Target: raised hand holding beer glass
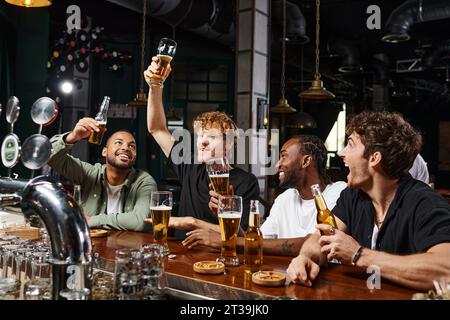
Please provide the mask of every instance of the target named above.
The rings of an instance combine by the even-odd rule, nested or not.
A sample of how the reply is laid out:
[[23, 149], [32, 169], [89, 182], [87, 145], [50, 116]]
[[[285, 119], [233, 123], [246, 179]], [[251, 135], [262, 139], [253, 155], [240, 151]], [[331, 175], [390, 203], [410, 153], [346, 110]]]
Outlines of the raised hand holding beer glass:
[[164, 254], [170, 253], [167, 241], [168, 227], [171, 214], [173, 200], [171, 192], [167, 191], [153, 191], [151, 194], [151, 201], [150, 210], [152, 221], [153, 232], [153, 236], [154, 242], [163, 246], [164, 248]]
[[153, 72], [149, 75], [149, 79], [146, 81], [152, 86], [158, 86], [162, 87], [164, 81], [167, 76], [170, 69], [169, 65], [171, 62], [176, 52], [177, 44], [174, 40], [167, 38], [162, 38], [159, 43], [157, 52], [158, 64], [158, 68], [157, 72]]
[[236, 253], [236, 246], [238, 234], [243, 207], [242, 206], [242, 196], [219, 196], [218, 213], [221, 237], [222, 244], [221, 251], [221, 256], [217, 259], [229, 266], [239, 266], [239, 260]]

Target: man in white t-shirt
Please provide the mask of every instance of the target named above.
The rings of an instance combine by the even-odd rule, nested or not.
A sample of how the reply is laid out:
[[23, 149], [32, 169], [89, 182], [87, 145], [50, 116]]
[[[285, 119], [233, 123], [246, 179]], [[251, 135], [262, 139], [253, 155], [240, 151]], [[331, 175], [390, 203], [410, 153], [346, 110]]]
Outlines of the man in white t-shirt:
[[283, 254], [290, 255], [298, 251], [306, 235], [316, 232], [316, 218], [317, 212], [310, 186], [314, 184], [319, 184], [327, 205], [330, 210], [334, 207], [342, 190], [346, 188], [346, 183], [341, 181], [332, 183], [326, 173], [327, 151], [323, 143], [317, 136], [305, 135], [301, 135], [293, 137], [284, 144], [281, 150], [278, 165], [280, 187], [289, 188], [277, 197], [271, 209], [270, 214], [260, 228], [265, 239], [277, 239], [277, 241], [266, 241], [265, 250], [269, 253], [280, 253], [276, 246], [281, 246]]
[[[315, 232], [317, 210], [316, 210], [310, 186], [318, 183], [330, 210], [333, 208], [341, 191], [347, 187], [345, 182], [332, 183], [326, 173], [327, 151], [322, 141], [317, 136], [299, 135], [288, 140], [283, 146], [280, 153], [280, 159], [277, 165], [279, 172], [280, 186], [290, 188], [277, 197], [268, 217], [261, 227], [264, 238], [264, 253], [274, 255], [281, 255], [296, 256], [308, 234]], [[220, 248], [220, 235], [204, 228], [197, 228], [187, 233], [188, 237], [182, 243], [189, 248], [201, 245]], [[243, 238], [238, 238], [237, 247], [243, 247]]]

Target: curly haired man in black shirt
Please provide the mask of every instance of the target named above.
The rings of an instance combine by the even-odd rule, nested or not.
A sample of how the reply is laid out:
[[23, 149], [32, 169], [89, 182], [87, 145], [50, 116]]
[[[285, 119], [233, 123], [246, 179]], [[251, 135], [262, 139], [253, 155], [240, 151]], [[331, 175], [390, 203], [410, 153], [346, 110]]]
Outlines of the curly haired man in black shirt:
[[346, 147], [339, 153], [349, 170], [348, 178], [348, 188], [342, 192], [333, 211], [337, 222], [338, 230], [322, 223], [316, 227], [322, 231], [329, 231], [332, 235], [322, 236], [317, 233], [311, 236], [303, 245], [299, 255], [293, 259], [288, 269], [288, 275], [298, 283], [310, 286], [319, 273], [321, 267], [327, 260], [336, 259], [342, 263], [366, 269], [370, 266], [378, 266], [382, 277], [407, 287], [426, 290], [432, 288], [432, 280], [450, 279], [450, 204], [426, 184], [411, 177], [408, 171], [421, 148], [422, 142], [421, 136], [400, 114], [385, 112], [363, 112], [352, 119], [348, 125], [346, 132], [349, 137]]

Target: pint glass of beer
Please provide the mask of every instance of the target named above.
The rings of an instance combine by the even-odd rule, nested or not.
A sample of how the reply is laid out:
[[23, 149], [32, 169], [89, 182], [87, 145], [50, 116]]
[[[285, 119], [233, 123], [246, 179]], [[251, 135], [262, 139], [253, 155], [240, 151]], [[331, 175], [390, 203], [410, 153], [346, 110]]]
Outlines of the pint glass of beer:
[[218, 260], [229, 266], [239, 266], [239, 260], [236, 253], [236, 246], [238, 234], [243, 207], [242, 206], [242, 196], [220, 196], [218, 204], [218, 214], [221, 236], [222, 245], [221, 248], [221, 255]]
[[176, 52], [177, 44], [174, 40], [167, 38], [162, 38], [159, 43], [157, 53], [159, 60], [159, 64], [161, 67], [159, 74], [154, 74], [151, 80], [151, 84], [156, 84], [161, 86], [163, 80], [162, 75], [164, 74], [167, 67], [172, 60]]
[[171, 213], [173, 200], [172, 199], [172, 193], [168, 191], [153, 191], [151, 194], [151, 199], [150, 212], [152, 221], [153, 231], [153, 235], [154, 243], [161, 244], [164, 248], [164, 254], [168, 254], [170, 252], [167, 241], [168, 226]]
[[219, 158], [208, 160], [206, 163], [206, 167], [210, 180], [214, 187], [214, 191], [221, 195], [228, 195], [229, 183], [229, 169], [230, 167], [227, 158], [223, 157], [224, 158]]

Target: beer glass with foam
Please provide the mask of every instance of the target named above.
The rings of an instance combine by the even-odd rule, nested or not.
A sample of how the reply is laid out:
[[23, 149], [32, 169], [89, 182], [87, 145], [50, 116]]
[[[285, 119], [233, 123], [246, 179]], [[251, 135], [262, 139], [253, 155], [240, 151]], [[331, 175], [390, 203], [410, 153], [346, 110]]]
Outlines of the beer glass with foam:
[[165, 72], [167, 67], [171, 62], [176, 52], [177, 44], [174, 40], [167, 38], [162, 38], [159, 43], [157, 51], [157, 55], [159, 59], [159, 64], [161, 68], [159, 73], [152, 76], [151, 80], [151, 84], [162, 86], [163, 79], [162, 76]]
[[239, 260], [236, 251], [236, 246], [242, 212], [243, 209], [242, 204], [242, 196], [220, 196], [218, 204], [218, 214], [222, 244], [221, 249], [221, 255], [218, 260], [229, 266], [239, 266]]
[[154, 242], [163, 246], [164, 248], [164, 254], [168, 254], [170, 252], [167, 241], [168, 227], [171, 214], [173, 200], [172, 196], [172, 192], [166, 191], [153, 191], [151, 194], [151, 199], [150, 212], [152, 221], [153, 231], [153, 236]]
[[219, 158], [208, 160], [206, 163], [206, 167], [208, 174], [210, 180], [214, 187], [214, 191], [221, 195], [228, 195], [229, 183], [229, 169], [230, 167], [227, 159], [224, 156], [223, 158]]

